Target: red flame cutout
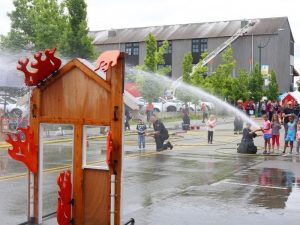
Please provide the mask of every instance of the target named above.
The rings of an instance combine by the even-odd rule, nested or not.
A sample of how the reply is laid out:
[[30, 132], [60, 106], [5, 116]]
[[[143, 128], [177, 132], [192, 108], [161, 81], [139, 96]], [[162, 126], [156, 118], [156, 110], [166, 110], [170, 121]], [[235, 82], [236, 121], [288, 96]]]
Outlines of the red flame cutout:
[[58, 195], [57, 214], [57, 221], [59, 225], [69, 225], [71, 221], [71, 208], [72, 210], [71, 201], [72, 191], [71, 176], [71, 172], [69, 171], [64, 171], [60, 173], [60, 174], [57, 178], [57, 183], [59, 187]]
[[[36, 173], [37, 171], [37, 148], [35, 144], [34, 143], [34, 136], [33, 132], [30, 132], [30, 126], [26, 127], [28, 128], [17, 128], [18, 133], [14, 134], [8, 134], [8, 136], [6, 140], [7, 143], [11, 144], [13, 148], [12, 149], [8, 149], [8, 154], [14, 159], [23, 162], [32, 173]], [[21, 134], [22, 132], [25, 138], [23, 141], [21, 137], [23, 135]]]
[[95, 71], [99, 70], [100, 69], [104, 72], [106, 73], [109, 68], [114, 66], [117, 65], [117, 59], [118, 59], [120, 55], [120, 51], [116, 50], [111, 50], [113, 51], [107, 51], [101, 54], [98, 58], [96, 62], [97, 62]]
[[45, 57], [46, 58], [42, 59], [42, 52], [38, 52], [34, 54], [35, 62], [31, 62], [31, 67], [35, 70], [31, 71], [30, 72], [27, 68], [28, 62], [29, 64], [29, 59], [27, 58], [18, 61], [18, 64], [17, 69], [21, 71], [25, 74], [25, 84], [28, 86], [34, 86], [38, 84], [42, 81], [47, 77], [57, 70], [58, 70], [61, 65], [61, 60], [53, 55], [56, 53], [56, 48], [52, 49], [45, 49], [44, 51]]

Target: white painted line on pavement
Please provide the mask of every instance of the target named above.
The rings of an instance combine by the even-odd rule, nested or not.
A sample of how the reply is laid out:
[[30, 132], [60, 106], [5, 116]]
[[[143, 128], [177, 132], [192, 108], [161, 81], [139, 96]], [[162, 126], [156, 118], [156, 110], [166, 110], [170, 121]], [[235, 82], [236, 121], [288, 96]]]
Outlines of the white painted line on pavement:
[[247, 186], [253, 187], [264, 188], [277, 189], [286, 190], [289, 188], [284, 187], [268, 186], [261, 185], [251, 184], [240, 183], [227, 181], [221, 181], [217, 184], [223, 183], [232, 184], [234, 185]]

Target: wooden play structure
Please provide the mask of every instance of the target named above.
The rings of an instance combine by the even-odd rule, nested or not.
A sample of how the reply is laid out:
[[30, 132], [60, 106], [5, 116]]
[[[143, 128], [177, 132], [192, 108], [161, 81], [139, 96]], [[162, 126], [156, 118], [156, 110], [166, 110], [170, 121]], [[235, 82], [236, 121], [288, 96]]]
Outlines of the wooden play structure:
[[[41, 58], [41, 52], [34, 55], [36, 62], [30, 64], [37, 71], [31, 72], [27, 70], [28, 59], [19, 61], [18, 69], [25, 73], [25, 83], [29, 86], [34, 86], [30, 103], [30, 125], [28, 129], [25, 143], [34, 143], [33, 145], [25, 144], [24, 148], [31, 148], [21, 150], [22, 159], [16, 159], [25, 163], [29, 169], [28, 218], [31, 223], [42, 224], [42, 208], [43, 156], [41, 128], [44, 123], [71, 124], [74, 128], [74, 144], [72, 168], [68, 171], [62, 171], [57, 180], [59, 190], [57, 212], [57, 219], [59, 224], [93, 225], [121, 225], [121, 183], [122, 161], [122, 129], [123, 107], [124, 61], [124, 54], [117, 51], [104, 52], [98, 59], [96, 69], [86, 61], [81, 59], [74, 59], [67, 63], [59, 70], [60, 62], [54, 55], [55, 50], [45, 50], [46, 59]], [[107, 151], [106, 156], [107, 170], [85, 165], [84, 152], [85, 147], [84, 138], [84, 129], [86, 125], [106, 126], [110, 128], [107, 139]], [[9, 150], [10, 154], [17, 150], [22, 141], [8, 138], [8, 142], [12, 144], [13, 148]], [[29, 161], [25, 159], [29, 151], [31, 155]], [[104, 71], [99, 74], [98, 68]], [[43, 67], [43, 71], [38, 70]]]

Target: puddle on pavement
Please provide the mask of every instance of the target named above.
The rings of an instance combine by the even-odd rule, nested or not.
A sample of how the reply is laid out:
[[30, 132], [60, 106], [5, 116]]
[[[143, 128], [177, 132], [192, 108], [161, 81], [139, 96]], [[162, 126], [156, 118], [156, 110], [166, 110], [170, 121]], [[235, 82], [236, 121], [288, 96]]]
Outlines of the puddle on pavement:
[[251, 169], [242, 171], [236, 174], [232, 177], [209, 186], [204, 187], [198, 186], [191, 187], [183, 192], [184, 195], [193, 196], [206, 196], [217, 200], [235, 202], [239, 202], [242, 204], [250, 205], [256, 207], [262, 207], [268, 209], [297, 209], [300, 204], [300, 177], [296, 177], [293, 172], [275, 168], [263, 168], [265, 169], [257, 170]]

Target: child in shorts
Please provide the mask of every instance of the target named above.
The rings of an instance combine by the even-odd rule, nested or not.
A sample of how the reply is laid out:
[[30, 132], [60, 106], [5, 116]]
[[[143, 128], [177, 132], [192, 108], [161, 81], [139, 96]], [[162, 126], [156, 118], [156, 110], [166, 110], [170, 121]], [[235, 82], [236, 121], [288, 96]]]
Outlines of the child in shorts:
[[[263, 154], [270, 154], [271, 152], [271, 142], [272, 134], [271, 123], [268, 119], [268, 117], [265, 113], [263, 116], [263, 121], [264, 119], [262, 130], [264, 134], [264, 150]], [[268, 152], [267, 150], [268, 147]]]
[[139, 121], [136, 128], [138, 133], [138, 147], [140, 152], [142, 149], [145, 150], [145, 139], [146, 129], [147, 129], [146, 125], [142, 120], [142, 119], [137, 120]]
[[295, 121], [294, 116], [289, 116], [289, 122], [287, 124], [287, 132], [285, 140], [284, 150], [283, 152], [283, 156], [287, 156], [288, 154], [284, 154], [286, 153], [286, 149], [288, 145], [289, 141], [290, 143], [290, 152], [289, 154], [292, 154], [293, 146], [293, 142], [295, 141], [296, 131], [296, 119]]

